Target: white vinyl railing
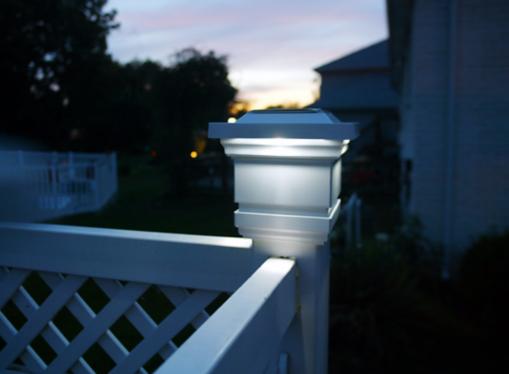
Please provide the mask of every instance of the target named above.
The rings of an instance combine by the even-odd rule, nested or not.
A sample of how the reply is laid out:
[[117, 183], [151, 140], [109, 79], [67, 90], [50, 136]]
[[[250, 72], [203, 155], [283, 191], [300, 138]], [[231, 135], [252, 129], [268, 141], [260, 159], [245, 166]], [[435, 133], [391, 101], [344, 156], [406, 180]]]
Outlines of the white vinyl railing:
[[[254, 258], [251, 239], [170, 234], [38, 224], [12, 224], [2, 223], [0, 229], [0, 344], [0, 371], [63, 373], [67, 372], [92, 373], [105, 371], [85, 353], [93, 346], [99, 346], [111, 363], [107, 370], [112, 373], [158, 372], [163, 373], [239, 373], [284, 372], [285, 354], [279, 352], [280, 342], [296, 312], [296, 272], [293, 260]], [[224, 293], [232, 295], [216, 312], [207, 310]], [[124, 334], [114, 327], [120, 318], [129, 321], [132, 331]], [[77, 334], [71, 335], [65, 322], [74, 319], [82, 328]], [[183, 344], [176, 338], [186, 328], [197, 331]], [[94, 306], [94, 299], [102, 295], [105, 300], [100, 309]], [[155, 356], [163, 365], [158, 368], [148, 364]], [[140, 337], [134, 348], [129, 339], [133, 334]], [[64, 312], [70, 315], [63, 323], [58, 317]], [[96, 293], [85, 292], [92, 282]], [[47, 289], [43, 299], [38, 294], [41, 289]], [[42, 341], [50, 348], [43, 349]]]
[[111, 198], [117, 190], [117, 175], [116, 154], [110, 154], [39, 152], [25, 151], [0, 151], [0, 173], [4, 183], [9, 183], [9, 178], [13, 177], [19, 183], [23, 185], [25, 190], [29, 192], [29, 197], [35, 201], [32, 208], [36, 211], [27, 214], [27, 216], [34, 216], [39, 219], [49, 219], [72, 214], [96, 211], [102, 208]]

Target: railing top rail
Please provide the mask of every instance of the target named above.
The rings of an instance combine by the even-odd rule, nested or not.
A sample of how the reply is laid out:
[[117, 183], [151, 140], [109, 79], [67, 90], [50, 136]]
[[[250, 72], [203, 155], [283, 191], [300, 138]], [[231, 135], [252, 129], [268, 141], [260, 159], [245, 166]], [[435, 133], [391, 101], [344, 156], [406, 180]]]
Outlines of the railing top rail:
[[294, 260], [277, 258], [269, 258], [258, 269], [184, 344], [157, 370], [156, 374], [177, 373], [257, 373], [264, 372], [272, 359], [278, 354], [281, 341], [289, 326], [296, 312], [296, 268]]
[[0, 230], [4, 229], [51, 233], [70, 234], [103, 237], [129, 239], [140, 239], [148, 241], [154, 241], [172, 243], [228, 247], [242, 249], [250, 249], [252, 245], [252, 239], [236, 237], [213, 236], [156, 232], [120, 229], [100, 228], [94, 227], [74, 226], [50, 224], [25, 223], [9, 222], [0, 222]]
[[225, 291], [233, 291], [245, 281], [252, 272], [255, 265], [251, 251], [252, 241], [249, 239], [149, 232], [42, 224], [0, 223], [0, 266], [12, 266], [31, 270], [48, 271], [160, 284], [164, 285]]

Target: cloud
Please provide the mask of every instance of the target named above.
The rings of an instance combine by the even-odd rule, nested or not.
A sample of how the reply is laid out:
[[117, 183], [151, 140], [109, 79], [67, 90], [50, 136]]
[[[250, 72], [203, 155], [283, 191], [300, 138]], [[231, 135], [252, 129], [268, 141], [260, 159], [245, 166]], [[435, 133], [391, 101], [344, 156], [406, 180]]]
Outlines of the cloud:
[[[299, 90], [312, 90], [313, 68], [348, 52], [384, 38], [387, 33], [383, 0], [345, 0], [341, 1], [325, 0], [304, 1], [298, 0], [274, 0], [243, 1], [235, 0], [171, 1], [153, 0], [149, 1], [113, 0], [109, 6], [118, 9], [118, 19], [121, 24], [120, 30], [113, 32], [109, 39], [109, 44], [112, 55], [123, 62], [136, 58], [150, 58], [165, 62], [169, 55], [185, 47], [193, 46], [203, 50], [215, 50], [218, 54], [228, 54], [232, 77], [242, 75], [242, 80], [233, 79], [244, 96], [264, 95], [268, 90], [255, 90], [252, 81], [258, 81], [258, 85], [270, 87], [268, 80], [282, 82], [278, 77], [286, 77], [286, 82], [276, 84]], [[310, 92], [298, 94], [301, 97], [310, 96]], [[292, 82], [300, 82], [297, 88]], [[265, 77], [262, 72], [271, 72]], [[290, 78], [288, 71], [293, 71]]]

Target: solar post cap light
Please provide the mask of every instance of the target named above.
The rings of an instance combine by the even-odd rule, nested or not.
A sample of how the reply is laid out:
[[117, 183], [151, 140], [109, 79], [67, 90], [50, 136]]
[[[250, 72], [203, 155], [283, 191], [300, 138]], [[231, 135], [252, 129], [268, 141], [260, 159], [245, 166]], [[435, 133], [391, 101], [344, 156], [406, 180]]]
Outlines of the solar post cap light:
[[326, 111], [314, 109], [302, 110], [272, 110], [248, 112], [234, 123], [211, 123], [209, 127], [209, 138], [220, 138], [226, 154], [234, 160], [234, 179], [235, 201], [239, 206], [235, 214], [235, 224], [240, 234], [253, 239], [253, 261], [255, 265], [268, 257], [290, 257], [295, 259], [299, 272], [297, 313], [284, 336], [280, 348], [286, 354], [279, 357], [279, 365], [289, 372], [299, 374], [327, 374], [329, 282], [330, 256], [328, 235], [339, 214], [340, 200], [341, 156], [346, 151], [349, 140], [357, 136], [356, 124], [343, 123]]
[[279, 110], [251, 111], [242, 116], [234, 123], [210, 123], [209, 128], [209, 138], [220, 138], [226, 154], [234, 160], [235, 201], [240, 205], [235, 214], [235, 223], [242, 235], [254, 238], [293, 239], [311, 241], [319, 245], [326, 241], [330, 230], [338, 217], [341, 170], [341, 155], [346, 151], [349, 140], [357, 136], [357, 124], [342, 122], [328, 112], [317, 109]]

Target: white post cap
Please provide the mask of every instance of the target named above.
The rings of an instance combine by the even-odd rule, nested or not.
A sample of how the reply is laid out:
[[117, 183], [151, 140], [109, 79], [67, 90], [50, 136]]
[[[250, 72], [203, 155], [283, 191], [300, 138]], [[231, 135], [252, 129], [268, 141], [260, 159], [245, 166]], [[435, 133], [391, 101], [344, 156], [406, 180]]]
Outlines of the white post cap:
[[235, 123], [210, 123], [209, 128], [209, 137], [220, 139], [227, 155], [233, 158], [235, 173], [235, 201], [239, 204], [239, 208], [235, 213], [235, 223], [242, 235], [257, 238], [287, 239], [307, 240], [319, 244], [327, 240], [329, 232], [339, 213], [339, 201], [341, 169], [340, 158], [345, 151], [349, 140], [357, 136], [357, 124], [341, 122], [330, 113], [317, 109], [283, 110], [252, 111], [243, 116]]

